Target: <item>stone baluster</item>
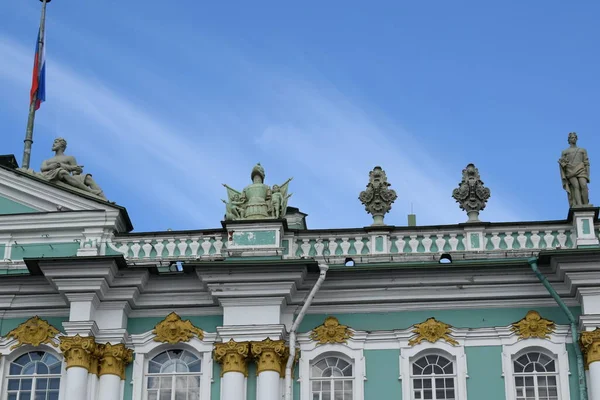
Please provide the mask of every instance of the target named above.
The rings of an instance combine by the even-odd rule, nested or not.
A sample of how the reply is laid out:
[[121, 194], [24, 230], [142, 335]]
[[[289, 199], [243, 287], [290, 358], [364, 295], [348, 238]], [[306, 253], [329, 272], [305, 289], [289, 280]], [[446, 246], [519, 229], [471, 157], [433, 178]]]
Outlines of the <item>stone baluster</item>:
[[260, 342], [252, 342], [251, 347], [252, 355], [255, 359], [257, 367], [257, 399], [264, 400], [279, 400], [281, 397], [281, 389], [280, 382], [282, 369], [287, 360], [286, 356], [286, 346], [283, 340], [274, 341], [267, 339]]
[[98, 368], [99, 381], [98, 400], [112, 400], [121, 398], [121, 381], [125, 379], [125, 369], [128, 364], [132, 362], [133, 358], [133, 351], [129, 349], [123, 344], [112, 344], [108, 343], [104, 345], [98, 345], [98, 354], [99, 370]]
[[600, 400], [600, 328], [595, 329], [597, 330], [582, 332], [580, 342], [585, 359], [585, 363], [586, 367], [589, 371], [588, 379], [589, 393], [588, 400]]
[[221, 400], [242, 400], [246, 398], [245, 378], [248, 376], [249, 342], [235, 342], [233, 339], [228, 342], [215, 344], [214, 358], [221, 366], [222, 387]]
[[92, 369], [93, 359], [95, 358], [96, 348], [95, 338], [91, 336], [84, 337], [78, 335], [74, 336], [64, 336], [60, 337], [60, 348], [64, 355], [66, 363], [67, 376], [66, 381], [66, 400], [79, 400], [86, 399], [88, 395], [88, 375], [90, 372], [95, 373]]

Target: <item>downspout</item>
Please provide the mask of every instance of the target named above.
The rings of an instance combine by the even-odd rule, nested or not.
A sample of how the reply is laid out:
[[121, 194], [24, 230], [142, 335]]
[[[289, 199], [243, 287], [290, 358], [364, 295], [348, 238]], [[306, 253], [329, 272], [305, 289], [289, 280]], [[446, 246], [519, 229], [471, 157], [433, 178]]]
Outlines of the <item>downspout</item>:
[[299, 313], [291, 327], [289, 339], [289, 357], [286, 364], [285, 375], [285, 400], [292, 400], [292, 367], [295, 359], [296, 351], [296, 344], [297, 330], [313, 300], [325, 279], [327, 272], [329, 268], [327, 264], [319, 264], [320, 274], [318, 279], [311, 291]]
[[576, 356], [578, 377], [579, 393], [579, 400], [588, 400], [584, 363], [583, 356], [578, 343], [579, 337], [578, 332], [577, 321], [572, 313], [544, 275], [539, 271], [537, 262], [538, 260], [536, 256], [528, 260], [528, 262], [535, 274], [554, 299], [570, 321], [572, 338]]

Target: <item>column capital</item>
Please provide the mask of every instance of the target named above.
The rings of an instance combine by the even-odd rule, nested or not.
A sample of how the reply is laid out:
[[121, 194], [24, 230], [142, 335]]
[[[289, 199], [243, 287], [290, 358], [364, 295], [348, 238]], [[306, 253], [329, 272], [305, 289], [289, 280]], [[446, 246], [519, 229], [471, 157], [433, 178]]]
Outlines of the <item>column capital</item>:
[[98, 345], [98, 359], [99, 365], [98, 376], [107, 375], [114, 375], [119, 376], [123, 381], [125, 378], [125, 369], [127, 365], [133, 361], [133, 350], [129, 349], [123, 344], [113, 344], [107, 343]]
[[214, 358], [221, 366], [221, 376], [228, 372], [242, 372], [247, 378], [248, 372], [249, 350], [250, 346], [249, 342], [236, 342], [232, 339], [228, 342], [215, 344]]
[[286, 348], [285, 341], [279, 340], [274, 341], [268, 338], [260, 342], [251, 342], [251, 351], [252, 355], [255, 359], [257, 366], [257, 374], [266, 371], [273, 371], [281, 374], [282, 370], [285, 371], [283, 365], [287, 361], [286, 354], [289, 354], [289, 348]]
[[96, 350], [95, 338], [91, 336], [84, 337], [77, 335], [75, 336], [64, 336], [60, 337], [60, 348], [64, 355], [67, 364], [66, 369], [73, 367], [78, 367], [83, 368], [89, 371], [91, 370], [93, 360]]
[[597, 328], [593, 331], [585, 331], [581, 333], [580, 340], [580, 345], [585, 361], [585, 368], [589, 369], [590, 364], [594, 362], [600, 362], [600, 328]]

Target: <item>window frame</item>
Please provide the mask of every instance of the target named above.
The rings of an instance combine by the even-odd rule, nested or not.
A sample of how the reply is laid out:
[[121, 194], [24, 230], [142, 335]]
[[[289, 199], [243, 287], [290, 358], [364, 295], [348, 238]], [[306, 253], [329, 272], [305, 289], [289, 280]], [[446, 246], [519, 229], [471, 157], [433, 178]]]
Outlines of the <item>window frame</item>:
[[463, 345], [453, 346], [441, 341], [434, 343], [424, 342], [413, 347], [400, 348], [400, 376], [399, 378], [402, 382], [402, 399], [413, 400], [413, 383], [412, 364], [423, 356], [432, 355], [436, 355], [441, 356], [451, 361], [454, 367], [455, 391], [455, 399], [467, 400], [467, 390], [466, 379], [468, 378], [467, 361]]
[[41, 345], [37, 347], [29, 345], [24, 345], [10, 352], [10, 346], [17, 342], [15, 341], [10, 341], [4, 349], [0, 350], [1, 359], [0, 362], [0, 400], [7, 400], [8, 394], [7, 386], [10, 369], [10, 364], [26, 353], [35, 352], [43, 352], [48, 353], [57, 358], [61, 363], [59, 395], [59, 400], [63, 400], [65, 397], [66, 383], [66, 366], [64, 360], [63, 354], [57, 351], [52, 347], [45, 345]]
[[333, 381], [337, 380], [331, 376], [329, 380], [322, 377], [318, 378], [313, 378], [312, 373], [313, 366], [318, 363], [327, 358], [334, 358], [339, 359], [349, 364], [352, 368], [352, 376], [348, 377], [342, 376], [338, 380], [343, 381], [352, 381], [352, 397], [354, 398], [349, 400], [354, 400], [356, 391], [356, 378], [355, 374], [356, 370], [355, 365], [355, 361], [349, 358], [343, 354], [338, 352], [331, 352], [327, 353], [324, 353], [314, 359], [310, 361], [309, 378], [309, 390], [312, 399], [312, 383], [316, 381]]
[[203, 340], [193, 337], [189, 342], [185, 342], [174, 344], [161, 343], [154, 341], [154, 334], [150, 331], [143, 334], [136, 335], [132, 335], [132, 339], [134, 350], [134, 357], [132, 377], [132, 382], [125, 383], [133, 385], [132, 394], [132, 400], [148, 400], [148, 394], [147, 388], [148, 378], [148, 369], [149, 361], [164, 351], [179, 349], [188, 351], [201, 359], [200, 400], [210, 400], [211, 391], [213, 376], [213, 364], [212, 353], [215, 336], [215, 334], [206, 334]]
[[545, 354], [555, 360], [559, 400], [570, 400], [570, 389], [569, 378], [570, 374], [568, 353], [566, 346], [566, 341], [563, 343], [558, 343], [548, 340], [533, 338], [506, 345], [502, 345], [502, 362], [503, 374], [505, 382], [506, 400], [517, 400], [514, 367], [514, 361], [524, 354], [531, 352], [537, 352]]
[[315, 342], [307, 340], [300, 341], [301, 356], [299, 362], [299, 366], [300, 400], [311, 400], [311, 376], [310, 374], [311, 366], [322, 358], [328, 355], [338, 357], [352, 363], [353, 369], [353, 400], [364, 400], [364, 381], [366, 380], [365, 371], [364, 344], [364, 340], [360, 340], [349, 339], [347, 344], [326, 344], [317, 346]]

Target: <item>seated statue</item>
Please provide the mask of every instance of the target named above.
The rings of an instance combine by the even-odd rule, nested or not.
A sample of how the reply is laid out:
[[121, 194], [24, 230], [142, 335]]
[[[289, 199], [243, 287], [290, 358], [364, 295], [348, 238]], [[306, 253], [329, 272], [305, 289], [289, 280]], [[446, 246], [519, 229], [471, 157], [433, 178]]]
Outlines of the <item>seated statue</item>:
[[46, 179], [52, 182], [62, 182], [73, 187], [89, 192], [105, 199], [102, 189], [96, 183], [93, 179], [91, 174], [83, 174], [83, 166], [78, 165], [75, 158], [64, 154], [67, 146], [66, 140], [62, 138], [58, 138], [53, 141], [52, 149], [55, 153], [54, 157], [43, 161], [40, 171], [42, 176]]

